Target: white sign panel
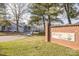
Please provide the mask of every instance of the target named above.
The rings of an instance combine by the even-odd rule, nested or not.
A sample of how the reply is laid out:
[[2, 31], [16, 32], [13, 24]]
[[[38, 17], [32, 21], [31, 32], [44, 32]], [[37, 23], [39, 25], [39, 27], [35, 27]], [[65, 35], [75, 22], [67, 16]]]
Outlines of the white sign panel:
[[72, 41], [75, 41], [75, 34], [73, 33], [68, 33], [56, 32], [52, 32], [51, 35], [52, 38], [60, 39]]

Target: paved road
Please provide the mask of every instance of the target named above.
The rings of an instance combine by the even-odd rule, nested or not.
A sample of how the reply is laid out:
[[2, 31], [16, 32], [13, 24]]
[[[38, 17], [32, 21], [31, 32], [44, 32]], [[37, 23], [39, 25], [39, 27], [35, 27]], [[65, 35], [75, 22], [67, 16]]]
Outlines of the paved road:
[[20, 35], [16, 35], [14, 36], [0, 36], [0, 42], [4, 42], [9, 41], [21, 39], [25, 38], [25, 36]]

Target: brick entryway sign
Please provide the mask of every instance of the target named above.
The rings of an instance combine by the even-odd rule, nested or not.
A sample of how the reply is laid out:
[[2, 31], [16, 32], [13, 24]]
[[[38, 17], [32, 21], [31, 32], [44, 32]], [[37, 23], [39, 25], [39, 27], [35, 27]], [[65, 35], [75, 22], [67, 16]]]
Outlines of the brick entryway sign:
[[[45, 41], [49, 42], [47, 41], [51, 40], [49, 41], [60, 45], [61, 45], [75, 49], [75, 50], [79, 50], [79, 25], [78, 24], [70, 25], [71, 24], [67, 25], [55, 26], [51, 26], [50, 29], [50, 34], [49, 36], [48, 26], [48, 22], [46, 20], [45, 25]], [[49, 38], [50, 36], [50, 39]]]

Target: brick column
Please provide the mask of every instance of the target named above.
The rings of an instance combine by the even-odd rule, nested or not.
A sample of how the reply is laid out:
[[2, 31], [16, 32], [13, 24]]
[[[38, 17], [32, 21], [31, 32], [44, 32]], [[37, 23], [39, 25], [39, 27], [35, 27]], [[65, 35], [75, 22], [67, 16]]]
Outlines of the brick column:
[[50, 37], [48, 30], [48, 21], [45, 21], [45, 41], [47, 42], [51, 41], [50, 40], [49, 36]]

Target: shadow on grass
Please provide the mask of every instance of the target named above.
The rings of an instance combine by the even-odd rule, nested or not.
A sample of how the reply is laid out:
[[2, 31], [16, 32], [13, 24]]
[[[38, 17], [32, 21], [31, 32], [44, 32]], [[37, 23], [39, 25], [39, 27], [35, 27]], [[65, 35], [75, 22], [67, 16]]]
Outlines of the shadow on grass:
[[8, 56], [4, 54], [0, 54], [0, 56]]
[[45, 33], [44, 32], [40, 32], [36, 34], [32, 34], [34, 35], [39, 36], [45, 36]]
[[0, 32], [0, 36], [7, 36], [18, 35], [23, 35], [23, 33], [17, 32]]

